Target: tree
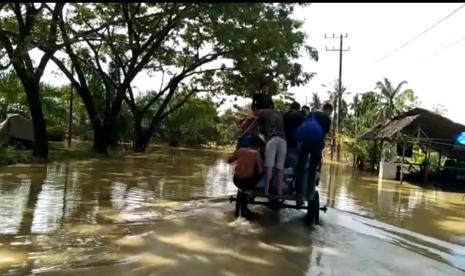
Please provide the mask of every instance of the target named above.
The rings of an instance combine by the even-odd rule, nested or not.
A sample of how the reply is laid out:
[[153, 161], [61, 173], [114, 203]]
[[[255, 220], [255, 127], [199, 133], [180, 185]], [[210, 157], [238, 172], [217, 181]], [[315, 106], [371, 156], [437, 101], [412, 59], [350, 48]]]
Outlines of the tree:
[[347, 150], [354, 155], [353, 161], [355, 165], [363, 167], [363, 163], [368, 160], [371, 162], [371, 167], [374, 168], [379, 161], [381, 154], [381, 144], [358, 140], [360, 136], [377, 124], [385, 120], [396, 116], [412, 107], [416, 102], [416, 98], [412, 90], [409, 89], [402, 91], [402, 87], [406, 82], [402, 82], [394, 89], [389, 80], [384, 79], [384, 82], [378, 82], [376, 87], [380, 90], [380, 94], [372, 91], [361, 94], [356, 94], [353, 99], [352, 103], [349, 107], [349, 113], [342, 122], [342, 132], [351, 138], [351, 142], [347, 144]]
[[[304, 33], [299, 30], [302, 24], [289, 18], [294, 5], [284, 4], [250, 3], [248, 4], [203, 4], [193, 5], [189, 18], [184, 20], [181, 28], [171, 37], [167, 37], [169, 44], [177, 47], [163, 48], [151, 69], [161, 76], [162, 82], [159, 90], [151, 95], [151, 99], [144, 107], [137, 106], [130, 90], [127, 101], [135, 117], [135, 151], [144, 151], [150, 140], [165, 118], [188, 101], [191, 96], [204, 91], [217, 92], [221, 91], [230, 95], [249, 96], [257, 84], [257, 77], [265, 77], [273, 80], [270, 87], [273, 93], [282, 93], [290, 85], [300, 85], [306, 83], [314, 75], [303, 72], [300, 64], [293, 62], [300, 55], [299, 51], [304, 45]], [[151, 107], [156, 101], [160, 103], [149, 124], [144, 127], [141, 123]], [[227, 67], [224, 63], [219, 67], [212, 67], [211, 63], [217, 60], [229, 60], [232, 65]], [[185, 97], [170, 105], [171, 109], [166, 108], [180, 91]], [[312, 47], [306, 47], [313, 58], [317, 59], [317, 53]], [[170, 78], [164, 83], [165, 75]]]
[[382, 119], [389, 119], [396, 116], [410, 107], [415, 104], [416, 100], [413, 90], [409, 89], [402, 91], [402, 86], [408, 82], [404, 81], [400, 82], [395, 89], [387, 78], [384, 78], [384, 82], [378, 81], [375, 87], [380, 90], [381, 95], [379, 103], [380, 114]]
[[[47, 128], [47, 132], [48, 140], [57, 140], [61, 141], [64, 137], [68, 119], [68, 110], [70, 86], [56, 87], [40, 82], [41, 103]], [[6, 117], [7, 113], [18, 113], [27, 118], [31, 118], [28, 106], [26, 95], [23, 87], [19, 78], [14, 70], [0, 73], [0, 122]], [[83, 128], [81, 124], [87, 124], [82, 117], [82, 105], [78, 99], [73, 103], [74, 109], [74, 120], [75, 126], [78, 130]]]
[[198, 97], [194, 97], [187, 103], [169, 115], [163, 122], [160, 128], [162, 135], [168, 142], [172, 146], [178, 146], [182, 144], [190, 146], [199, 146], [220, 139], [220, 132], [217, 126], [219, 119], [217, 112], [215, 103], [209, 99], [203, 99]]
[[[301, 65], [295, 62], [304, 48], [314, 60], [318, 58], [318, 53], [314, 48], [304, 45], [305, 34], [300, 30], [302, 23], [291, 19], [294, 4], [271, 4], [265, 3], [243, 4], [213, 4], [143, 3], [91, 4], [68, 4], [67, 15], [57, 14], [53, 22], [55, 38], [57, 37], [56, 27], [58, 23], [60, 43], [49, 43], [38, 36], [31, 36], [32, 45], [47, 53], [76, 89], [87, 111], [94, 133], [94, 150], [106, 153], [107, 146], [115, 141], [118, 120], [124, 100], [134, 116], [134, 141], [136, 151], [144, 151], [151, 138], [169, 114], [182, 106], [194, 95], [202, 91], [223, 92], [227, 94], [247, 95], [256, 84], [258, 76], [272, 78], [272, 92], [277, 93], [286, 90], [288, 86], [302, 85], [308, 81], [314, 74], [303, 72]], [[132, 91], [131, 84], [135, 77], [143, 70], [149, 70], [160, 77], [160, 90], [149, 95], [149, 99], [141, 107]], [[212, 62], [219, 60], [233, 65], [213, 66]], [[146, 118], [155, 105], [158, 109], [150, 118]], [[175, 96], [180, 93], [185, 96], [182, 100]], [[61, 54], [53, 55], [59, 49]]]
[[[20, 3], [4, 3], [0, 5], [0, 12], [4, 13], [0, 22], [0, 43], [2, 47], [2, 56], [6, 56], [8, 61], [7, 65], [2, 67], [7, 68], [11, 65], [14, 69], [20, 80], [26, 94], [28, 104], [32, 119], [34, 130], [34, 137], [33, 156], [46, 160], [48, 159], [48, 145], [46, 125], [42, 108], [40, 93], [40, 80], [44, 72], [46, 65], [57, 49], [55, 46], [57, 39], [57, 26], [58, 18], [61, 14], [65, 3], [56, 3], [53, 7], [48, 4]], [[35, 67], [29, 51], [34, 48], [33, 38], [40, 39], [43, 43], [43, 54], [38, 65]]]
[[367, 92], [363, 94], [356, 94], [353, 99], [352, 104], [350, 104], [350, 111], [343, 121], [341, 128], [344, 135], [348, 136], [353, 140], [346, 145], [347, 149], [353, 156], [353, 165], [362, 168], [365, 161], [370, 160], [373, 168], [379, 157], [379, 147], [373, 143], [359, 140], [359, 137], [362, 135], [377, 123], [379, 119], [379, 114], [378, 105], [380, 94], [373, 92]]
[[65, 97], [66, 89], [65, 87], [55, 87], [48, 84], [42, 83], [40, 84], [41, 88], [42, 106], [44, 112], [44, 116], [46, 121], [47, 129], [47, 136], [49, 141], [63, 141], [65, 138], [65, 130], [67, 126], [68, 118], [68, 104]]
[[21, 82], [14, 71], [15, 70], [8, 70], [10, 71], [0, 72], [0, 121], [6, 118], [7, 113], [14, 112], [24, 114], [28, 114], [28, 108], [26, 96], [23, 88]]
[[296, 101], [293, 94], [286, 91], [285, 92], [281, 92], [279, 96], [274, 98], [273, 100], [274, 106], [276, 110], [282, 113], [288, 112], [290, 108], [291, 103], [295, 102]]
[[317, 93], [313, 92], [315, 93], [312, 93], [312, 100], [310, 106], [311, 110], [318, 110], [322, 108], [321, 100]]
[[[132, 81], [157, 52], [161, 43], [168, 34], [179, 26], [179, 15], [185, 15], [182, 5], [174, 3], [148, 4], [116, 3], [118, 4], [98, 4], [73, 4], [69, 16], [65, 18], [61, 17], [59, 24], [63, 39], [63, 50], [67, 55], [76, 74], [74, 77], [71, 69], [67, 68], [65, 59], [53, 58], [54, 61], [64, 74], [68, 77], [82, 99], [85, 106], [94, 131], [94, 150], [106, 153], [108, 145], [116, 141], [117, 123], [125, 95], [130, 87]], [[89, 81], [91, 77], [98, 78], [99, 89], [95, 91], [91, 90]], [[103, 99], [102, 108], [96, 103]]]
[[[339, 126], [339, 131], [341, 131], [342, 127], [341, 125], [348, 113], [348, 106], [347, 102], [343, 99], [343, 95], [346, 90], [346, 87], [342, 86], [342, 91], [338, 91], [339, 87], [337, 82], [335, 82], [332, 91], [328, 91], [329, 97], [329, 98], [328, 102], [332, 104], [334, 109], [335, 120], [332, 120], [332, 125], [333, 123], [334, 127]], [[339, 100], [340, 107], [338, 107], [338, 98], [341, 98], [340, 102]]]

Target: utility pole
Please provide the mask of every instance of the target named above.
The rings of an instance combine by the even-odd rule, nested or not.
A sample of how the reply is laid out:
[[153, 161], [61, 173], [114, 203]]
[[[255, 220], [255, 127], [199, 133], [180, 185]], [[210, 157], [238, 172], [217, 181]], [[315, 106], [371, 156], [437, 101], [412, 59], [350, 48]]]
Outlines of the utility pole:
[[336, 137], [339, 138], [339, 131], [340, 121], [339, 123], [341, 107], [342, 89], [342, 53], [351, 49], [349, 48], [343, 50], [343, 39], [348, 37], [347, 32], [344, 37], [343, 33], [338, 37], [334, 34], [331, 36], [327, 36], [325, 33], [325, 38], [330, 39], [335, 39], [340, 38], [340, 45], [339, 49], [335, 49], [333, 45], [332, 50], [326, 47], [326, 51], [339, 51], [339, 71], [338, 90], [336, 94], [336, 104], [335, 108], [336, 112], [334, 114], [333, 120], [334, 120], [332, 136], [331, 151], [331, 161], [333, 159], [334, 152], [336, 148], [337, 154], [337, 161], [341, 160], [340, 159], [340, 141], [336, 142]]
[[[70, 87], [70, 93], [69, 108], [69, 112], [68, 131], [68, 135], [67, 140], [68, 148], [71, 148], [72, 129], [72, 125], [73, 107], [73, 96], [74, 98], [73, 91], [73, 85], [71, 82]], [[71, 71], [72, 76], [74, 76], [74, 66], [73, 68], [72, 66]]]

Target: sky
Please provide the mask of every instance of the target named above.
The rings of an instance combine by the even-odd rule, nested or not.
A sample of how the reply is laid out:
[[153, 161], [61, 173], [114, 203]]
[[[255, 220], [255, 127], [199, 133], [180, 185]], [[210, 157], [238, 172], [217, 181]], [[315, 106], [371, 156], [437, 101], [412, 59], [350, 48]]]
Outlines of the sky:
[[[345, 98], [350, 102], [354, 94], [375, 90], [376, 82], [386, 77], [395, 85], [404, 80], [409, 83], [402, 88], [414, 90], [420, 102], [419, 107], [431, 109], [441, 105], [447, 110], [444, 115], [457, 122], [465, 124], [465, 92], [461, 78], [465, 70], [465, 7], [437, 25], [409, 44], [381, 61], [381, 59], [424, 31], [462, 5], [464, 3], [315, 3], [308, 6], [296, 9], [293, 17], [304, 21], [303, 30], [308, 34], [307, 43], [319, 50], [319, 62], [311, 61], [307, 55], [298, 60], [309, 72], [316, 72], [316, 76], [305, 86], [290, 88], [300, 103], [305, 105], [306, 99], [310, 101], [313, 92], [319, 94], [322, 99], [327, 99], [327, 89], [321, 85], [331, 86], [338, 78], [339, 66], [339, 52], [325, 51], [325, 48], [339, 47], [339, 39], [325, 39], [325, 33], [329, 36], [347, 33], [348, 38], [344, 39], [344, 48], [350, 47], [350, 51], [343, 53], [342, 81], [349, 93]], [[146, 75], [139, 75], [133, 83], [142, 91], [151, 89], [157, 81]], [[48, 69], [43, 81], [66, 85], [67, 80], [50, 72], [55, 69], [52, 64]]]
[[[304, 29], [308, 35], [308, 43], [319, 50], [320, 57], [318, 63], [303, 59], [302, 62], [307, 70], [318, 73], [306, 86], [291, 89], [302, 104], [306, 97], [310, 98], [312, 92], [316, 92], [323, 98], [327, 98], [326, 88], [321, 87], [338, 79], [339, 65], [339, 52], [325, 51], [325, 47], [339, 49], [339, 39], [324, 39], [325, 33], [329, 36], [348, 33], [343, 48], [350, 47], [350, 51], [343, 53], [342, 82], [352, 94], [347, 97], [351, 99], [353, 94], [373, 91], [377, 81], [387, 78], [395, 85], [404, 80], [409, 83], [402, 88], [412, 88], [419, 99], [421, 107], [431, 109], [442, 104], [447, 111], [445, 115], [454, 121], [465, 124], [465, 92], [462, 79], [465, 67], [465, 7], [460, 10], [400, 50], [381, 61], [381, 59], [436, 23], [463, 4], [463, 3], [351, 3], [338, 4], [334, 3], [317, 3], [297, 10], [294, 17], [305, 20]], [[447, 49], [444, 49], [458, 40], [462, 41]]]

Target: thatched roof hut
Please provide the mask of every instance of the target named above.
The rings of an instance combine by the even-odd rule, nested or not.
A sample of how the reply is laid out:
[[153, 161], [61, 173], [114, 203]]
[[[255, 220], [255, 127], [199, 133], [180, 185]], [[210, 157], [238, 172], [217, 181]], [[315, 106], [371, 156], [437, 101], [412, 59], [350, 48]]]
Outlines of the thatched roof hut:
[[426, 144], [436, 151], [451, 158], [456, 158], [465, 160], [465, 146], [457, 143], [455, 137], [461, 133], [465, 132], [465, 126], [454, 122], [447, 118], [433, 112], [419, 108], [415, 108], [396, 117], [376, 125], [369, 131], [362, 135], [361, 139], [370, 140], [379, 140], [398, 141], [415, 140], [420, 144]]

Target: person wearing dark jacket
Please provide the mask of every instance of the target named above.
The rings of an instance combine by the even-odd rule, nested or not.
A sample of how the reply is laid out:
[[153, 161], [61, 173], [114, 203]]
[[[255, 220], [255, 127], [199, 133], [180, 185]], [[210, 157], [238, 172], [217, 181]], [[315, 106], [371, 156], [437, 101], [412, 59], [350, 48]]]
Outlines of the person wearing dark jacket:
[[254, 93], [252, 101], [252, 111], [266, 109], [274, 109], [274, 104], [270, 93], [269, 92], [269, 87], [267, 82], [261, 81], [259, 90]]
[[305, 106], [302, 106], [301, 111], [304, 115], [305, 116], [307, 116], [310, 111], [310, 109], [307, 105], [303, 105]]
[[286, 138], [287, 144], [287, 167], [293, 167], [297, 161], [298, 153], [297, 142], [294, 136], [295, 131], [305, 120], [305, 116], [300, 110], [300, 104], [297, 102], [293, 102], [290, 106], [290, 110], [283, 114], [283, 119]]

